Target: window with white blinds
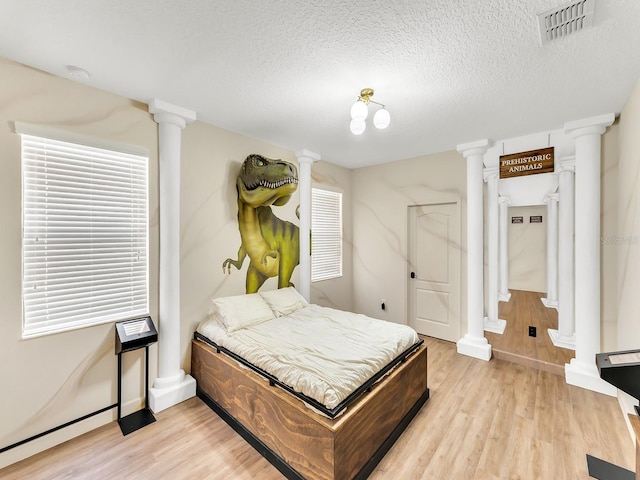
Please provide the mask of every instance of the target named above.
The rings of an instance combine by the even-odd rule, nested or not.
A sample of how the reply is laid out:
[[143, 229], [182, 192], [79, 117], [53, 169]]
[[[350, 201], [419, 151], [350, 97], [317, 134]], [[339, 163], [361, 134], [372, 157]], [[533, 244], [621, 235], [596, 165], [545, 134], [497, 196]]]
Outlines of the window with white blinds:
[[23, 247], [23, 337], [29, 337], [140, 316], [148, 314], [148, 156], [66, 142], [27, 134], [20, 132], [22, 141]]
[[311, 251], [311, 278], [313, 282], [335, 278], [342, 276], [342, 193], [319, 188], [312, 188]]

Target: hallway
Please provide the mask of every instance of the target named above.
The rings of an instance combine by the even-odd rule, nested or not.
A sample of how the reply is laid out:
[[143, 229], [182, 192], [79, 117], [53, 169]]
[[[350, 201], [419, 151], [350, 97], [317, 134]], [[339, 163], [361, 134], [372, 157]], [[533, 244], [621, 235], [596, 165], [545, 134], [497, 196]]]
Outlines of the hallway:
[[[507, 324], [503, 335], [485, 332], [485, 336], [492, 346], [493, 356], [553, 373], [564, 376], [564, 365], [570, 361], [575, 355], [575, 351], [554, 346], [548, 334], [547, 329], [558, 329], [558, 313], [555, 309], [545, 307], [541, 301], [545, 293], [514, 290], [510, 290], [511, 298], [509, 302], [499, 302], [499, 318], [506, 320]], [[529, 336], [529, 326], [536, 327], [536, 337]]]

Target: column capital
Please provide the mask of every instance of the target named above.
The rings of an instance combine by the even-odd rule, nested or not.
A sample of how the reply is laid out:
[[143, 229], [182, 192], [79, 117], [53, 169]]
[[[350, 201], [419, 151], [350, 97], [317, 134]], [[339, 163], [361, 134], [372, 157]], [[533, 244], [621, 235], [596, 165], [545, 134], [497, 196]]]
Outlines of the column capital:
[[509, 196], [505, 195], [499, 195], [498, 200], [499, 204], [504, 204], [508, 205], [511, 204], [511, 201]]
[[486, 139], [476, 141], [463, 144], [459, 144], [456, 148], [458, 152], [462, 153], [465, 158], [467, 158], [470, 156], [481, 155], [485, 154], [490, 145], [490, 140]]
[[149, 112], [154, 115], [154, 120], [158, 123], [170, 123], [179, 126], [181, 129], [186, 127], [190, 123], [196, 120], [196, 113], [183, 107], [177, 106], [154, 97], [148, 105]]
[[564, 132], [575, 139], [585, 135], [599, 135], [603, 134], [608, 126], [612, 125], [615, 120], [615, 113], [609, 113], [604, 115], [582, 119], [565, 123], [564, 128]]
[[554, 201], [557, 202], [559, 201], [559, 193], [555, 192], [551, 193], [546, 194], [543, 200], [545, 203]]
[[311, 164], [315, 161], [321, 160], [320, 154], [304, 149], [295, 152], [295, 154], [299, 163], [306, 163]]
[[498, 177], [499, 173], [499, 167], [497, 166], [493, 166], [491, 167], [485, 167], [483, 170], [483, 177], [485, 182], [487, 182], [495, 177]]
[[575, 172], [575, 156], [572, 156], [568, 157], [564, 157], [559, 159], [560, 168], [560, 172], [564, 171]]

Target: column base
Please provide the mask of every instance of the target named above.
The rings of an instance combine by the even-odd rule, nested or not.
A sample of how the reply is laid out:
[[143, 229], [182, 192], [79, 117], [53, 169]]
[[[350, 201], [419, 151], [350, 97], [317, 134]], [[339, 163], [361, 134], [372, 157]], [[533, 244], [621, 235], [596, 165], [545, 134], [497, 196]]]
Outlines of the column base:
[[557, 311], [558, 309], [558, 301], [556, 300], [550, 300], [547, 298], [541, 298], [541, 300], [545, 307], [550, 308], [555, 308]]
[[474, 337], [467, 334], [457, 342], [457, 353], [483, 360], [488, 361], [491, 359], [492, 353], [491, 346], [485, 337]]
[[[157, 413], [188, 399], [196, 396], [196, 382], [194, 378], [189, 375], [185, 375], [181, 370], [182, 375], [178, 382], [172, 382], [171, 385], [164, 386], [161, 378], [156, 379], [154, 383], [154, 388], [149, 389], [149, 406], [154, 413]], [[162, 385], [161, 389], [158, 385]]]
[[498, 298], [499, 301], [505, 302], [509, 302], [511, 297], [511, 292], [506, 292], [508, 293], [499, 293]]
[[484, 319], [484, 331], [486, 331], [498, 334], [503, 334], [506, 327], [506, 321], [502, 319], [489, 320], [487, 316]]
[[569, 364], [565, 364], [565, 379], [568, 384], [577, 386], [589, 390], [611, 396], [617, 396], [617, 388], [600, 378], [597, 368], [595, 364], [591, 365], [578, 362], [574, 357]]
[[560, 334], [559, 330], [553, 329], [547, 329], [548, 333], [554, 346], [558, 347], [572, 350], [576, 351], [576, 342], [575, 333], [571, 336], [564, 336]]

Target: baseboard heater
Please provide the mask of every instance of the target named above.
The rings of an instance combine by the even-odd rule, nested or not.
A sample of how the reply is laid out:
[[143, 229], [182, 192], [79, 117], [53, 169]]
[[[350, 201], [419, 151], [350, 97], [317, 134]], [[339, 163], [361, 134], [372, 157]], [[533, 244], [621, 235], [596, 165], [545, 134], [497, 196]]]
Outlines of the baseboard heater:
[[112, 409], [117, 407], [119, 405], [117, 403], [101, 409], [76, 419], [68, 422], [62, 425], [57, 426], [46, 431], [35, 435], [23, 440], [17, 442], [13, 444], [6, 447], [0, 448], [0, 454], [12, 449], [20, 446], [37, 439], [49, 434], [67, 427], [74, 424], [85, 420], [91, 417]]

